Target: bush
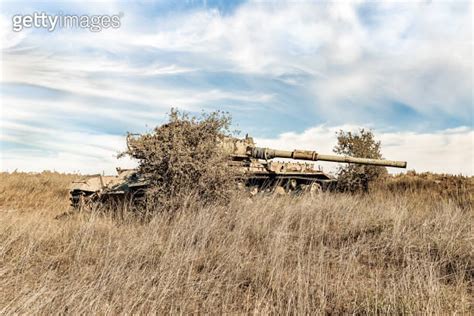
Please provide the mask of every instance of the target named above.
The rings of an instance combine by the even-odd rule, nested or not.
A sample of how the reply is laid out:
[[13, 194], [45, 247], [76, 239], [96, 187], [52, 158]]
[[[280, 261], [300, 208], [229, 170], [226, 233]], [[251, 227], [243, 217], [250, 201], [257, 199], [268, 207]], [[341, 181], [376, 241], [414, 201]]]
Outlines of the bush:
[[168, 123], [155, 128], [152, 132], [133, 137], [129, 134], [128, 141], [128, 149], [125, 153], [138, 160], [139, 164], [139, 172], [149, 181], [150, 186], [145, 195], [148, 208], [166, 210], [176, 210], [191, 197], [196, 197], [203, 203], [227, 201], [234, 185], [234, 178], [227, 162], [227, 158], [218, 145], [223, 138], [229, 135], [229, 128], [231, 120], [229, 115], [221, 112], [205, 113], [198, 117], [191, 117], [172, 108]]
[[[337, 133], [337, 139], [338, 143], [333, 150], [336, 154], [365, 158], [378, 159], [382, 159], [381, 148], [381, 142], [376, 140], [372, 130], [361, 129], [357, 132], [345, 132], [341, 130]], [[355, 192], [359, 191], [366, 192], [369, 190], [369, 184], [382, 176], [388, 174], [385, 167], [352, 164], [348, 164], [339, 168], [338, 173], [338, 190], [343, 191]]]

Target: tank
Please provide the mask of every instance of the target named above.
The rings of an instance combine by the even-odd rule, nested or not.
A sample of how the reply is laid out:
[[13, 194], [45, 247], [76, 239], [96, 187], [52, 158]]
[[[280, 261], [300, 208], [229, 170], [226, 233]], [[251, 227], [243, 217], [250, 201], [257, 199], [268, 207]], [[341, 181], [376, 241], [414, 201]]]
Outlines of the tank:
[[[295, 150], [291, 151], [267, 148], [257, 147], [251, 137], [246, 136], [242, 139], [230, 137], [225, 138], [219, 145], [228, 157], [230, 166], [238, 169], [237, 174], [241, 175], [238, 181], [239, 186], [246, 188], [252, 195], [261, 192], [269, 192], [279, 194], [284, 194], [292, 192], [307, 192], [311, 194], [323, 190], [328, 190], [336, 186], [337, 179], [315, 167], [314, 162], [319, 161], [326, 161], [342, 163], [349, 163], [400, 168], [406, 168], [407, 164], [405, 161], [396, 161], [320, 154], [315, 151], [305, 150]], [[76, 208], [81, 206], [88, 201], [101, 200], [120, 197], [139, 197], [143, 195], [148, 185], [147, 181], [139, 173], [137, 169], [123, 169], [117, 168], [117, 176], [92, 175], [73, 182], [70, 192], [72, 206]], [[286, 159], [283, 161], [277, 159]]]
[[82, 206], [88, 202], [107, 199], [107, 198], [122, 197], [132, 195], [137, 196], [143, 194], [148, 184], [139, 174], [136, 169], [125, 169], [117, 168], [117, 176], [106, 176], [99, 174], [85, 176], [78, 180], [72, 182], [70, 190], [70, 196], [71, 206], [78, 208]]

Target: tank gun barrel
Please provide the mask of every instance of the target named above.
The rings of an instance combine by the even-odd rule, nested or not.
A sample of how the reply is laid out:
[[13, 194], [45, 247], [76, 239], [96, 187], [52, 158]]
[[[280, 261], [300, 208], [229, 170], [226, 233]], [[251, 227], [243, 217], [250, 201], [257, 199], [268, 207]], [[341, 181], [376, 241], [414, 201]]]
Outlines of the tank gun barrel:
[[357, 158], [355, 157], [345, 156], [329, 155], [319, 154], [315, 151], [299, 150], [291, 151], [249, 146], [248, 149], [248, 153], [251, 157], [259, 159], [285, 158], [305, 160], [316, 161], [325, 161], [347, 163], [352, 163], [366, 165], [384, 166], [389, 167], [406, 168], [407, 164], [407, 161], [396, 161], [380, 159]]

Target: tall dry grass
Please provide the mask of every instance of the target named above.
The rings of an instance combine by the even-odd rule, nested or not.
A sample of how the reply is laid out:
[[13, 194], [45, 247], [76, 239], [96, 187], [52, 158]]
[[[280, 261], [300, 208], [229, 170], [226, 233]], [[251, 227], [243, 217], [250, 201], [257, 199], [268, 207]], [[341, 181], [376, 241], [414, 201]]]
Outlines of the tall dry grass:
[[[79, 214], [58, 220], [54, 217], [63, 212], [68, 202], [63, 186], [70, 179], [54, 174], [38, 175], [38, 182], [29, 176], [2, 174], [0, 222], [0, 314], [99, 313], [105, 314], [170, 312], [175, 313], [202, 312], [257, 313], [472, 313], [473, 249], [472, 223], [473, 219], [472, 205], [462, 205], [448, 198], [433, 199], [430, 195], [381, 191], [366, 195], [321, 194], [315, 197], [260, 197], [251, 200], [244, 197], [234, 199], [225, 207], [198, 207], [192, 203], [174, 215], [159, 214], [145, 224], [126, 217], [120, 220], [107, 215]], [[36, 192], [36, 184], [48, 178], [43, 195]]]
[[16, 172], [10, 173], [4, 172], [0, 172], [0, 206], [3, 211], [13, 209], [17, 211], [45, 210], [52, 211], [60, 210], [65, 211], [69, 206], [69, 188], [73, 180], [78, 178], [78, 175], [68, 174], [64, 174], [46, 171], [41, 173], [32, 173]]

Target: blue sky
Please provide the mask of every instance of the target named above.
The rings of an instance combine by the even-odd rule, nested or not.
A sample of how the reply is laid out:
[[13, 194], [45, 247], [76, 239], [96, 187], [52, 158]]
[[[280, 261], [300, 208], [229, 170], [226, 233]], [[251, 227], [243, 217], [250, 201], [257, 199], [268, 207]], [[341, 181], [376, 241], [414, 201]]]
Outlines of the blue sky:
[[[116, 164], [134, 165], [129, 161], [116, 161], [114, 156], [123, 146], [123, 137], [127, 131], [141, 132], [163, 122], [171, 106], [195, 113], [218, 109], [231, 112], [236, 128], [257, 138], [263, 144], [290, 148], [305, 146], [328, 152], [335, 143], [334, 134], [339, 128], [372, 127], [383, 143], [385, 157], [393, 159], [406, 159], [415, 170], [473, 174], [472, 5], [469, 1], [428, 1], [412, 2], [376, 1], [299, 2], [193, 1], [122, 1], [32, 2], [7, 1], [2, 3], [1, 25], [2, 31], [1, 130], [2, 170], [38, 171], [44, 169], [86, 172], [111, 172]], [[98, 31], [58, 29], [52, 32], [35, 29], [12, 32], [13, 14], [30, 14], [36, 11], [51, 14], [122, 14], [121, 28]]]

